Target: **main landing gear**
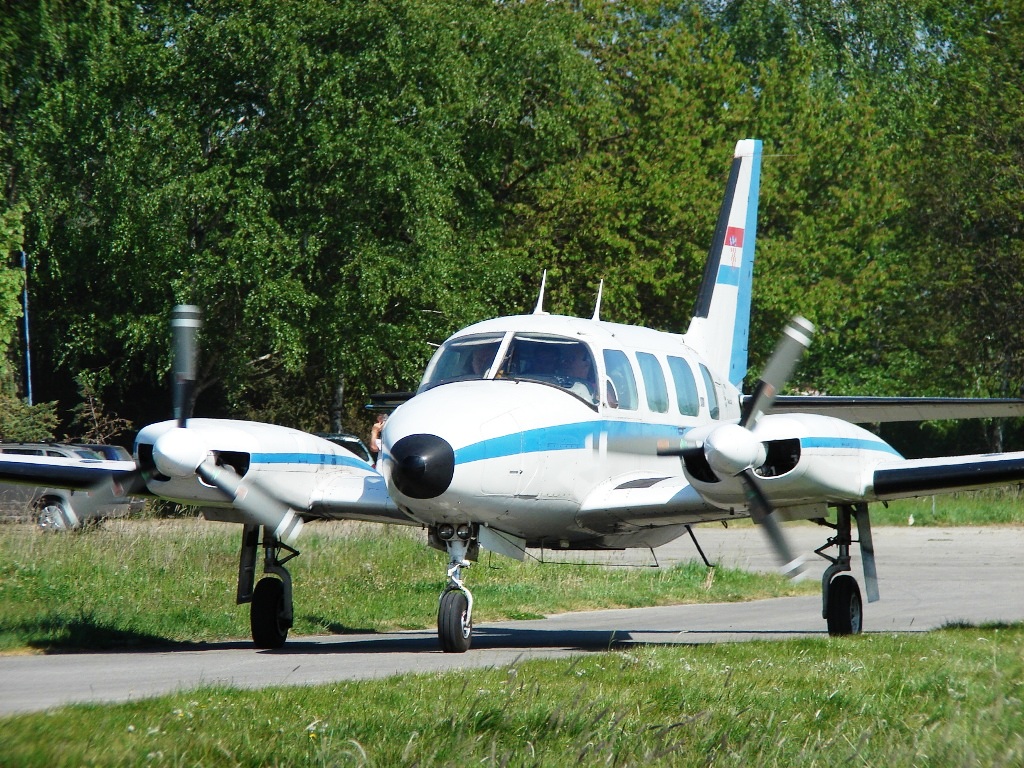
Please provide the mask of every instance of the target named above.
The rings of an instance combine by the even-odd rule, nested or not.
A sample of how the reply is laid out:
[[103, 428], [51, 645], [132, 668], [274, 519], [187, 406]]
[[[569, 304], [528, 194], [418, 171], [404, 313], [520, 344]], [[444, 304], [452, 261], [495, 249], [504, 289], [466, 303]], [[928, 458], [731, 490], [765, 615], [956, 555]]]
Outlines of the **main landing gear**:
[[[864, 573], [865, 588], [869, 603], [879, 599], [874, 553], [866, 502], [853, 505], [840, 505], [837, 509], [837, 520], [834, 525], [823, 520], [817, 522], [833, 529], [836, 533], [815, 553], [831, 562], [822, 575], [823, 617], [826, 621], [829, 634], [835, 636], [859, 634], [862, 630], [863, 613], [861, 595], [856, 579], [846, 572], [851, 571], [850, 546], [853, 542], [851, 535], [851, 520], [856, 519]], [[838, 549], [835, 557], [825, 554], [824, 550], [834, 546]]]
[[276, 649], [283, 646], [293, 622], [292, 579], [284, 565], [300, 553], [296, 550], [284, 544], [265, 527], [263, 533], [264, 561], [263, 570], [266, 575], [255, 584], [257, 551], [260, 544], [260, 525], [248, 525], [243, 526], [236, 603], [250, 603], [250, 624], [253, 641], [258, 649]]
[[446, 653], [464, 653], [470, 648], [472, 639], [472, 620], [473, 598], [462, 578], [462, 569], [470, 566], [470, 560], [476, 559], [478, 547], [473, 527], [467, 524], [457, 525], [443, 524], [431, 533], [431, 538], [436, 537], [449, 555], [449, 565], [447, 571], [447, 583], [440, 597], [438, 611], [438, 636], [442, 650]]

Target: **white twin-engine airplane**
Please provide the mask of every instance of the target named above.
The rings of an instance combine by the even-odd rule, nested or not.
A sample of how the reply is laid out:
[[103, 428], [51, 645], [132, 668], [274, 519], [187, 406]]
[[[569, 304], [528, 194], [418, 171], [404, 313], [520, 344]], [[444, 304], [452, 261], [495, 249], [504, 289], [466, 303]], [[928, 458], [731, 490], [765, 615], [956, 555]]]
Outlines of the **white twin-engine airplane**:
[[[465, 652], [471, 645], [474, 601], [462, 575], [481, 547], [521, 560], [528, 547], [591, 550], [656, 547], [681, 535], [696, 523], [751, 517], [763, 526], [787, 571], [800, 569], [775, 520], [811, 519], [830, 529], [818, 554], [830, 562], [822, 577], [823, 616], [832, 635], [858, 633], [863, 619], [860, 588], [851, 574], [850, 544], [860, 542], [868, 600], [878, 599], [867, 503], [1024, 481], [1024, 452], [907, 460], [878, 436], [853, 423], [1024, 414], [1024, 400], [777, 397], [813, 335], [812, 325], [799, 317], [789, 324], [753, 395], [740, 393], [745, 374], [762, 142], [739, 141], [693, 320], [683, 336], [600, 321], [599, 304], [592, 320], [545, 314], [542, 289], [535, 313], [484, 321], [457, 332], [437, 350], [414, 397], [397, 407], [383, 430], [379, 471], [335, 444], [293, 429], [253, 422], [191, 418], [187, 410], [195, 375], [195, 334], [200, 322], [196, 307], [176, 307], [172, 320], [175, 342], [175, 419], [145, 427], [135, 440], [135, 468], [65, 466], [60, 460], [2, 455], [0, 479], [92, 489], [97, 504], [128, 491], [200, 506], [206, 518], [243, 524], [237, 602], [249, 602], [253, 640], [261, 648], [281, 647], [293, 622], [292, 580], [284, 564], [298, 553], [291, 546], [304, 522], [317, 519], [351, 519], [422, 526], [431, 546], [448, 551], [449, 563], [438, 612], [438, 635], [444, 652]], [[258, 552], [262, 545], [264, 577], [256, 583]]]

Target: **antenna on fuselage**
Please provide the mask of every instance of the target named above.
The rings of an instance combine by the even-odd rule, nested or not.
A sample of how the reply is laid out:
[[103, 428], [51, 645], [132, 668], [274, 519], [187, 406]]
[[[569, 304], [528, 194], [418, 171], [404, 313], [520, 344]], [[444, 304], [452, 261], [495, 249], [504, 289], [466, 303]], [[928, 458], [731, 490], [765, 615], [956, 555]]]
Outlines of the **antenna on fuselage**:
[[542, 274], [542, 281], [537, 304], [533, 314], [536, 315], [548, 314], [543, 310], [543, 305], [546, 283], [546, 270], [544, 270]]
[[603, 289], [603, 278], [599, 284], [595, 308], [592, 320], [596, 321], [600, 320], [599, 314], [600, 312]]

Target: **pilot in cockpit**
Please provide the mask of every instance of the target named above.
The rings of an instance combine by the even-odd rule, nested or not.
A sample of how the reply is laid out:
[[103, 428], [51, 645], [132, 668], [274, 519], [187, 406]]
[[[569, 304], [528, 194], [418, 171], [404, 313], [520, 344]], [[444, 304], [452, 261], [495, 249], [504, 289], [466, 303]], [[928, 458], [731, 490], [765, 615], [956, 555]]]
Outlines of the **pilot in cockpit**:
[[494, 357], [494, 345], [478, 345], [473, 351], [470, 358], [470, 374], [476, 377], [484, 377]]
[[566, 358], [563, 364], [565, 371], [571, 382], [569, 389], [589, 401], [595, 401], [595, 386], [596, 378], [594, 374], [592, 358], [583, 344], [575, 344], [567, 351]]

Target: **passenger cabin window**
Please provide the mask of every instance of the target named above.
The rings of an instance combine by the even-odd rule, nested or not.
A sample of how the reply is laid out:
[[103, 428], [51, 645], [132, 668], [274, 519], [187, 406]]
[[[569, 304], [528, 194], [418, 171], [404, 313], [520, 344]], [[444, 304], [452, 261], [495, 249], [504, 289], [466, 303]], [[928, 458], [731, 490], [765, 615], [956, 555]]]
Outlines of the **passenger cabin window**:
[[597, 403], [597, 379], [593, 356], [588, 346], [577, 339], [550, 335], [521, 333], [514, 336], [495, 374], [495, 378], [531, 381], [551, 385], [570, 392], [593, 406]]
[[638, 395], [633, 370], [625, 353], [619, 350], [611, 349], [605, 349], [603, 355], [608, 378], [606, 385], [606, 397], [609, 407], [635, 411], [638, 407]]
[[677, 407], [681, 415], [690, 416], [698, 416], [700, 411], [700, 401], [695, 378], [691, 367], [684, 359], [670, 355], [667, 359], [674, 384]]
[[653, 412], [664, 413], [668, 411], [669, 401], [666, 382], [660, 362], [653, 354], [638, 351], [637, 358], [645, 388], [648, 408]]
[[717, 393], [712, 375], [705, 365], [700, 364], [700, 369], [707, 393], [708, 403], [711, 419], [718, 419], [720, 415]]
[[450, 382], [484, 378], [492, 365], [504, 335], [502, 332], [465, 336], [450, 340], [441, 346], [428, 365], [419, 391], [423, 391]]

